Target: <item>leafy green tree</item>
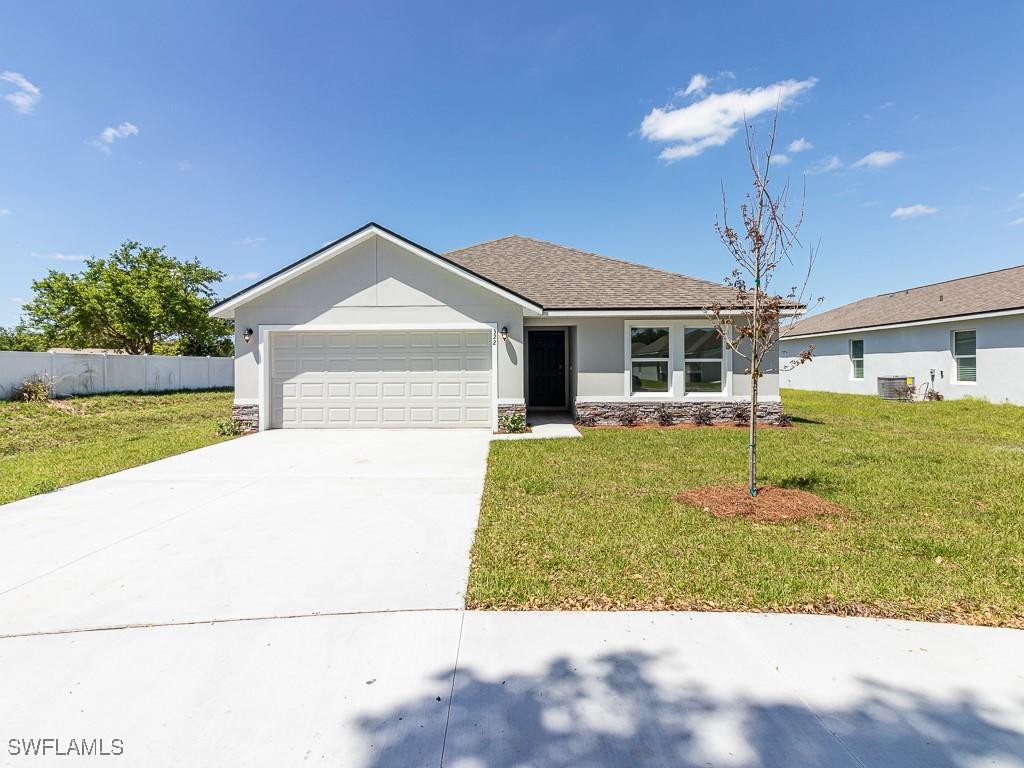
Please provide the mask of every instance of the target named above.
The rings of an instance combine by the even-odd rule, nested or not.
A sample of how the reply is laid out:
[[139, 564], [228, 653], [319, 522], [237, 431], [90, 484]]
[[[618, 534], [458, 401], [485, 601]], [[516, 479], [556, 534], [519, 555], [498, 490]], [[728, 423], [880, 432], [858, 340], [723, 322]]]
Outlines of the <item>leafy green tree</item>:
[[148, 247], [134, 241], [126, 241], [107, 258], [88, 259], [81, 273], [71, 274], [51, 270], [46, 277], [33, 283], [34, 299], [24, 307], [31, 330], [44, 336], [51, 346], [112, 348], [135, 354], [173, 351], [182, 354], [229, 354], [231, 323], [209, 318], [207, 312], [215, 300], [213, 286], [224, 278], [223, 273], [200, 264], [198, 260], [182, 261], [166, 254], [163, 247]]
[[0, 351], [33, 351], [37, 352], [46, 351], [49, 347], [46, 338], [43, 334], [34, 332], [19, 322], [18, 324], [9, 328], [0, 327]]

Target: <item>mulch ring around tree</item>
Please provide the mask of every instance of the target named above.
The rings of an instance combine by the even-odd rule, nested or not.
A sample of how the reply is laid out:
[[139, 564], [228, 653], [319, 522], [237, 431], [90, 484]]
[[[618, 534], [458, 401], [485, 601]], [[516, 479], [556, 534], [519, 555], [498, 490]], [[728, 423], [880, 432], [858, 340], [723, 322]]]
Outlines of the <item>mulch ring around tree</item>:
[[675, 496], [678, 502], [700, 508], [718, 518], [746, 517], [758, 522], [773, 523], [840, 515], [846, 510], [836, 504], [807, 491], [769, 486], [759, 487], [757, 496], [751, 497], [746, 484], [725, 486], [708, 486], [684, 491]]

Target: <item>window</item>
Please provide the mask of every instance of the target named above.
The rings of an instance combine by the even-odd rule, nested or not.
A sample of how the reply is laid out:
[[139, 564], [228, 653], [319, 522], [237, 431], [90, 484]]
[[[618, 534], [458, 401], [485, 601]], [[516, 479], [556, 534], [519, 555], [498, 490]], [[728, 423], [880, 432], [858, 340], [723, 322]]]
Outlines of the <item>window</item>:
[[864, 341], [860, 339], [850, 341], [850, 357], [852, 365], [852, 379], [864, 379]]
[[960, 383], [976, 383], [976, 331], [972, 330], [953, 332], [953, 353], [956, 365], [956, 381]]
[[684, 335], [685, 373], [685, 392], [721, 392], [723, 388], [723, 342], [718, 332], [713, 328], [687, 328]]
[[632, 394], [655, 393], [667, 393], [669, 389], [670, 364], [669, 349], [670, 330], [666, 327], [631, 327], [630, 332], [631, 389]]

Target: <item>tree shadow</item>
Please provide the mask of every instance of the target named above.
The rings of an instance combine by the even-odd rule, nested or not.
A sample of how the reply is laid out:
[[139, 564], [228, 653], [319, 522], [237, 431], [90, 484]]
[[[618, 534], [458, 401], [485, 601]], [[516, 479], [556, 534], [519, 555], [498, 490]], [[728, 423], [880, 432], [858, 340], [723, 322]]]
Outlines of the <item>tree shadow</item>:
[[794, 416], [790, 416], [791, 423], [796, 424], [809, 424], [820, 425], [826, 423], [823, 421], [804, 417]]
[[[443, 765], [453, 768], [568, 768], [604, 766], [680, 768], [684, 766], [760, 766], [765, 768], [905, 766], [936, 768], [976, 765], [1024, 766], [1024, 732], [997, 724], [981, 703], [965, 692], [937, 698], [870, 680], [857, 680], [858, 695], [842, 707], [811, 710], [780, 681], [779, 690], [759, 697], [733, 695], [692, 684], [681, 685], [658, 672], [659, 656], [640, 652], [620, 652], [583, 662], [558, 657], [539, 674], [511, 674], [503, 678], [462, 666], [457, 672], [442, 757], [434, 742], [424, 751], [423, 723], [438, 721], [438, 700], [412, 701], [382, 715], [364, 718], [359, 724], [372, 748], [370, 765], [376, 768]], [[436, 677], [438, 682], [451, 681], [452, 670]]]
[[783, 477], [772, 481], [772, 484], [778, 487], [817, 493], [823, 491], [834, 488], [835, 484], [832, 479], [824, 477], [819, 472], [811, 472]]

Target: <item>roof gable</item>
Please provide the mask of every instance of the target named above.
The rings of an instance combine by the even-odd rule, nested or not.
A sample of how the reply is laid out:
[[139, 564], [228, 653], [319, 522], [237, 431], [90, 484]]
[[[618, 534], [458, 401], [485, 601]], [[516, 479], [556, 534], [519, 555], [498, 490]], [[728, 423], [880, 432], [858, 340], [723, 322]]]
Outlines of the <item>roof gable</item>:
[[421, 246], [375, 223], [370, 222], [242, 290], [220, 301], [211, 308], [209, 314], [214, 317], [231, 318], [236, 308], [298, 276], [348, 251], [371, 237], [379, 236], [412, 253], [524, 307], [533, 312], [539, 313], [542, 308], [525, 297], [445, 257]]
[[1024, 309], [1024, 265], [1009, 268], [866, 298], [811, 317], [794, 324], [786, 335], [791, 337], [918, 322], [1019, 309]]

